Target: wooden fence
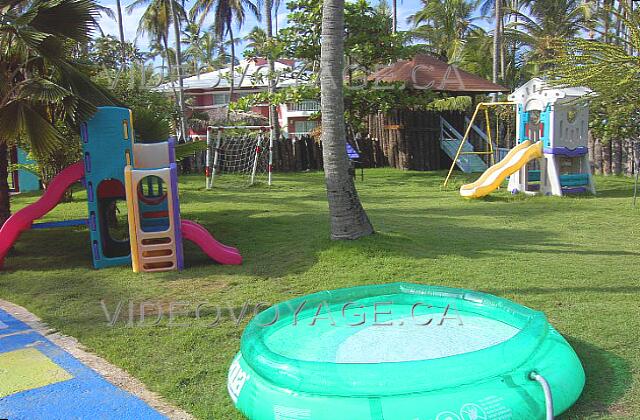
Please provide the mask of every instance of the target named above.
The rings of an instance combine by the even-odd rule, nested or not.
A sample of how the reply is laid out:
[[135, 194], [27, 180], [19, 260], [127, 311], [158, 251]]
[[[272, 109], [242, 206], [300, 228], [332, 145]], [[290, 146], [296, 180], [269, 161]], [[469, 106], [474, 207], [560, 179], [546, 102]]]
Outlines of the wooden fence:
[[590, 136], [589, 139], [589, 155], [594, 174], [611, 175], [623, 175], [632, 176], [639, 170], [640, 150], [640, 142], [637, 140], [612, 140], [608, 142], [603, 142]]
[[[452, 161], [440, 150], [440, 117], [442, 116], [462, 134], [466, 126], [464, 113], [456, 112], [395, 111], [385, 114], [370, 115], [367, 119], [365, 133], [351, 136], [347, 139], [361, 154], [360, 160], [364, 167], [392, 167], [403, 170], [414, 170], [423, 171], [447, 169]], [[618, 140], [604, 143], [589, 136], [589, 155], [594, 174], [634, 175], [640, 168], [640, 141]], [[274, 171], [286, 172], [312, 170], [321, 170], [323, 166], [321, 142], [310, 136], [302, 136], [293, 138], [280, 138], [274, 142], [273, 156]], [[500, 146], [513, 147], [512, 141]]]

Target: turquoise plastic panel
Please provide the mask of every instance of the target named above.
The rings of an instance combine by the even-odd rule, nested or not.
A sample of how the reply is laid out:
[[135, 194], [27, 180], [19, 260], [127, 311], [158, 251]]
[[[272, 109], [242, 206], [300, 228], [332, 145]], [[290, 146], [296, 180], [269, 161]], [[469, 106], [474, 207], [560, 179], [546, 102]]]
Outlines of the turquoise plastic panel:
[[90, 236], [94, 268], [100, 268], [131, 264], [130, 255], [112, 258], [106, 257], [103, 248], [103, 238], [100, 229], [102, 223], [97, 194], [98, 187], [102, 181], [110, 179], [119, 180], [124, 186], [124, 168], [127, 163], [126, 156], [130, 151], [133, 134], [130, 111], [126, 108], [112, 107], [101, 107], [92, 119], [82, 125], [81, 131], [85, 161], [85, 174], [88, 203]]
[[544, 147], [551, 147], [551, 140], [550, 136], [551, 124], [551, 115], [553, 111], [551, 105], [547, 105], [547, 106], [543, 112], [541, 112], [540, 119], [541, 122], [544, 126], [544, 131], [543, 135], [541, 139], [543, 142]]
[[520, 115], [520, 122], [518, 140], [518, 144], [527, 140], [526, 127], [526, 126], [529, 121], [529, 114], [528, 112], [524, 112], [524, 108], [522, 105], [518, 105], [518, 111]]
[[[19, 191], [23, 192], [40, 191], [40, 179], [34, 174], [28, 171], [24, 170], [19, 170], [18, 173]], [[35, 163], [33, 160], [29, 159], [27, 153], [22, 149], [18, 148], [17, 151], [19, 164], [31, 164]]]

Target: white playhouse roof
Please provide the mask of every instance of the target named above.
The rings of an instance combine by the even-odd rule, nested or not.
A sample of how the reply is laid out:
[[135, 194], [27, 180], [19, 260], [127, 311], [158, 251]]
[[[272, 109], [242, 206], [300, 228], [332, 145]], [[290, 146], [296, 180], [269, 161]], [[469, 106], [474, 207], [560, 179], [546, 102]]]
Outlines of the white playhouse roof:
[[520, 104], [527, 104], [533, 101], [546, 104], [554, 103], [564, 99], [573, 99], [594, 93], [589, 89], [584, 87], [554, 88], [550, 86], [543, 80], [539, 78], [534, 78], [514, 91], [509, 97], [510, 101]]
[[[242, 60], [235, 68], [234, 80], [236, 88], [266, 88], [268, 69], [267, 65], [253, 60]], [[193, 89], [229, 89], [229, 67], [216, 70], [183, 79], [184, 88], [188, 90]], [[280, 76], [277, 84], [278, 88], [293, 85], [305, 81], [305, 79], [296, 80], [296, 75], [291, 66], [278, 62], [274, 63], [275, 70]], [[172, 83], [164, 83], [153, 90], [164, 92], [162, 91], [170, 92], [176, 85], [175, 81], [172, 88]]]

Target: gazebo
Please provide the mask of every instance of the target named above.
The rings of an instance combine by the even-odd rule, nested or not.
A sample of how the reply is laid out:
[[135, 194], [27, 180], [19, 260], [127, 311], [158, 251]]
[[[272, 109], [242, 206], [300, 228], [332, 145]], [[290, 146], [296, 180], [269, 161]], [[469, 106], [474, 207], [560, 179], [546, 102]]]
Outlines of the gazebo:
[[[437, 170], [446, 168], [451, 162], [450, 158], [441, 150], [440, 139], [442, 119], [462, 132], [466, 124], [464, 112], [396, 109], [385, 114], [374, 114], [369, 116], [367, 123], [369, 136], [372, 142], [363, 142], [375, 149], [374, 162], [370, 162], [372, 166], [391, 166], [399, 169], [424, 170]], [[437, 92], [445, 96], [470, 96], [510, 92], [509, 88], [496, 84], [426, 54], [418, 54], [411, 60], [402, 60], [381, 69], [369, 76], [369, 81], [379, 83], [401, 83], [405, 88], [415, 92], [421, 90]]]

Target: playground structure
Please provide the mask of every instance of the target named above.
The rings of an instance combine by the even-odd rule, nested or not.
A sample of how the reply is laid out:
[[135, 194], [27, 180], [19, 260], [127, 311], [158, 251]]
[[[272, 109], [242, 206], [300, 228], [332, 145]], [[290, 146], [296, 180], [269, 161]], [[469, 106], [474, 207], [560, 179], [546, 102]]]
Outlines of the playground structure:
[[[236, 249], [222, 244], [215, 240], [206, 229], [194, 222], [181, 220], [178, 193], [176, 164], [173, 139], [156, 143], [136, 143], [130, 110], [116, 107], [103, 107], [88, 121], [81, 125], [84, 159], [65, 169], [52, 180], [42, 197], [36, 202], [18, 211], [7, 220], [0, 230], [0, 268], [8, 252], [23, 231], [34, 228], [50, 228], [87, 225], [89, 229], [93, 263], [95, 269], [131, 264], [134, 272], [150, 272], [180, 270], [184, 267], [183, 239], [193, 241], [213, 260], [222, 264], [241, 264], [242, 258]], [[33, 223], [43, 217], [59, 203], [67, 189], [80, 180], [87, 189], [88, 219], [71, 220], [56, 222]], [[113, 215], [119, 202], [126, 203], [128, 223], [128, 236], [115, 234]]]
[[[465, 169], [464, 156], [481, 154], [471, 149], [468, 140], [470, 133], [479, 129], [473, 124], [481, 110], [493, 106], [516, 106], [517, 143], [499, 163], [493, 163], [474, 183], [463, 185], [460, 189], [460, 194], [467, 198], [480, 198], [496, 190], [509, 177], [509, 190], [514, 194], [519, 193], [553, 195], [562, 196], [567, 194], [586, 193], [596, 193], [589, 162], [587, 144], [589, 112], [588, 105], [578, 100], [591, 92], [585, 88], [551, 88], [543, 80], [535, 78], [509, 95], [509, 102], [483, 103], [479, 104], [469, 124], [464, 137], [460, 142], [444, 185], [446, 186], [456, 165], [466, 172], [475, 172]], [[487, 117], [487, 131], [485, 136], [493, 160], [493, 142]]]
[[[207, 130], [206, 151], [205, 186], [207, 190], [212, 189], [216, 176], [223, 172], [244, 174], [249, 176], [248, 185], [254, 185], [259, 172], [266, 172], [268, 186], [272, 185], [274, 132], [271, 126], [208, 126]], [[249, 136], [242, 136], [234, 138], [223, 138], [224, 132], [229, 130], [246, 130], [257, 131], [257, 135], [253, 139]], [[263, 134], [269, 132], [268, 144]], [[214, 131], [216, 134], [214, 146], [213, 137]]]
[[588, 192], [596, 194], [595, 185], [592, 178], [588, 154], [588, 133], [589, 111], [588, 104], [577, 101], [582, 97], [588, 95], [592, 92], [585, 88], [567, 88], [557, 89], [547, 86], [543, 80], [535, 78], [510, 95], [509, 99], [517, 104], [517, 142], [521, 143], [528, 140], [534, 143], [540, 142], [543, 149], [543, 156], [538, 159], [538, 167], [530, 168], [524, 165], [510, 177], [509, 190], [514, 194], [519, 192], [530, 193], [540, 192], [545, 195], [562, 195]]
[[[40, 190], [41, 186], [40, 178], [30, 171], [19, 168], [14, 170], [9, 174], [10, 190], [13, 193], [31, 192]], [[23, 148], [15, 147], [10, 150], [10, 164], [27, 165], [35, 163], [28, 157], [27, 153]]]

